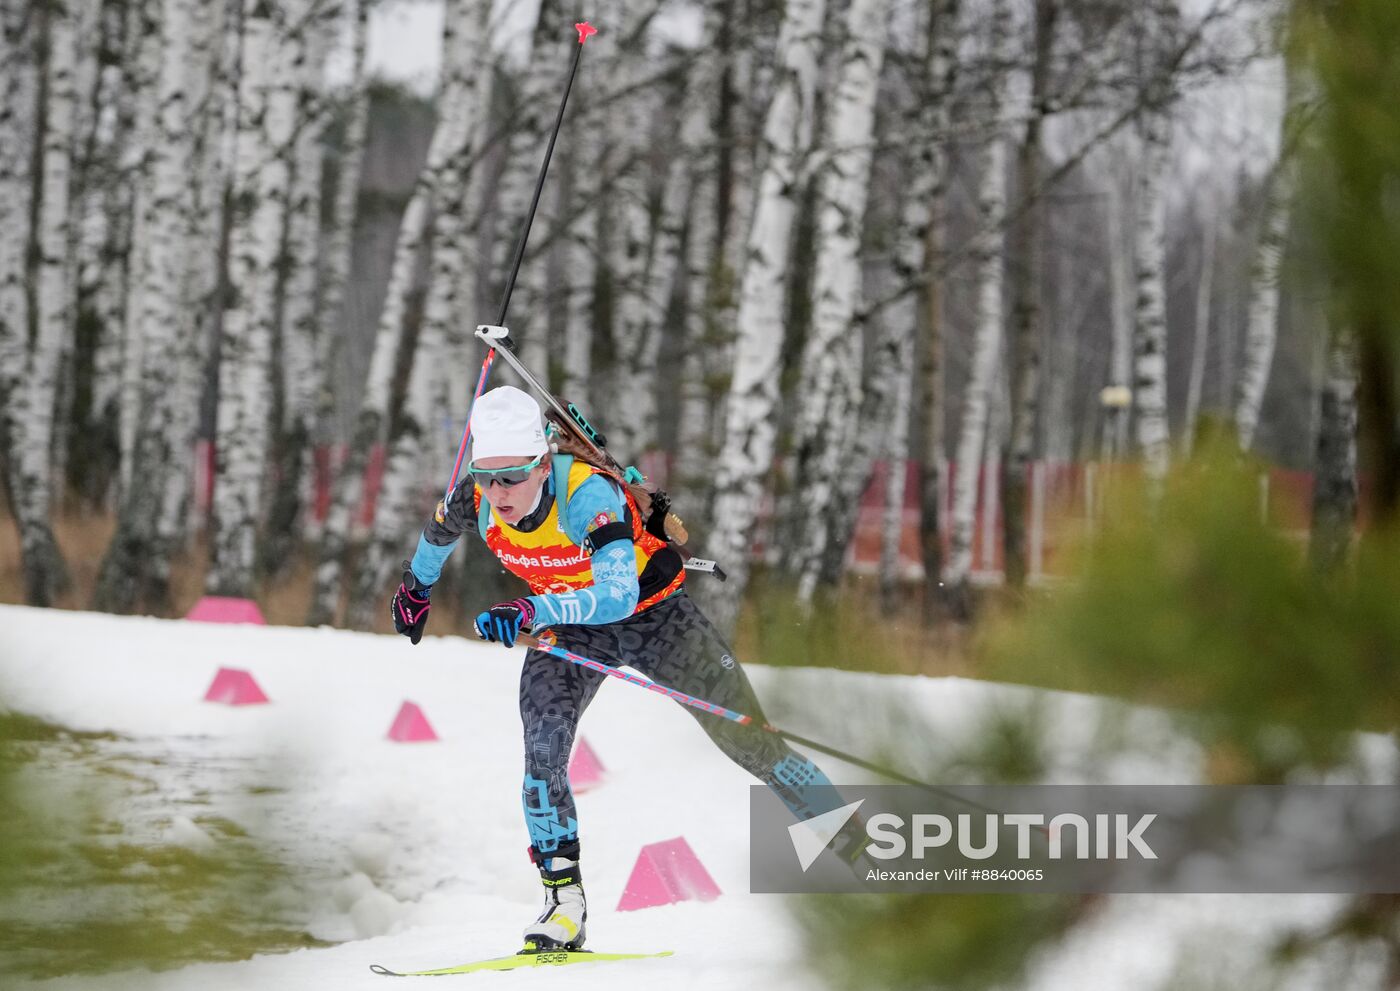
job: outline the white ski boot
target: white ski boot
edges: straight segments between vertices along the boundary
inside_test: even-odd
[[[538,952],[582,949],[585,940],[586,904],[578,863],[566,857],[555,856],[543,859],[538,865],[542,883],[545,889],[545,903],[539,918],[524,930],[525,952]]]

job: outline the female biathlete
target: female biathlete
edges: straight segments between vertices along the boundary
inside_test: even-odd
[[[508,570],[526,581],[531,594],[489,608],[474,619],[480,638],[513,646],[518,632],[550,630],[563,648],[614,666],[626,665],[663,685],[752,716],[756,725],[742,725],[686,707],[721,751],[775,791],[792,812],[803,820],[830,810],[833,791],[811,791],[832,783],[814,763],[791,749],[782,738],[758,727],[766,721],[745,673],[719,634],[685,592],[683,563],[677,551],[644,528],[638,504],[611,473],[570,456],[552,453],[537,401],[519,389],[503,385],[480,396],[471,412],[472,456],[467,475],[428,521],[390,605],[396,630],[418,644],[430,609],[430,591],[462,532],[474,531]],[[580,834],[567,771],[579,719],[607,676],[532,649],[524,657],[519,690],[525,757],[523,802],[532,858],[544,886],[545,908],[524,932],[527,949],[579,949],[584,943],[587,912],[580,870]],[[853,861],[864,845],[864,832],[849,829],[832,841],[838,855]]]

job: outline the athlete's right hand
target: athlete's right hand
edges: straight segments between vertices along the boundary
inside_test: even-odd
[[[396,632],[409,637],[415,646],[421,640],[431,604],[430,599],[431,586],[419,583],[408,562],[404,562],[403,578],[391,601],[390,609]]]
[[[527,598],[519,598],[508,603],[500,603],[479,614],[474,622],[475,630],[480,638],[489,642],[500,642],[512,648],[522,628],[527,630],[532,627],[535,611]]]

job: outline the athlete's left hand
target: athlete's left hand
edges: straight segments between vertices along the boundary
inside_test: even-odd
[[[531,627],[534,616],[534,609],[528,599],[520,598],[507,603],[500,603],[481,613],[476,617],[474,625],[478,636],[487,642],[500,642],[509,647],[513,646],[517,636],[523,627],[526,631]]]

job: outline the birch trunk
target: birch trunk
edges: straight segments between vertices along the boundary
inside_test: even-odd
[[[560,392],[564,398],[586,412],[591,411],[592,352],[595,318],[597,267],[600,248],[599,176],[603,151],[597,130],[592,125],[592,114],[586,100],[581,100],[578,119],[585,125],[573,128],[569,159],[572,199],[579,213],[569,227],[564,247],[566,298],[562,346],[563,360]]]
[[[1180,12],[1177,0],[1155,0],[1146,20],[1153,47],[1141,84],[1141,108],[1136,125],[1142,148],[1142,160],[1135,187],[1134,253],[1135,275],[1133,408],[1137,446],[1143,458],[1145,474],[1154,487],[1160,484],[1169,467],[1170,453],[1167,399],[1166,228],[1168,206],[1166,195],[1171,146],[1171,123],[1176,87],[1172,53],[1176,50]]]
[[[1004,225],[1006,210],[1006,169],[1007,141],[1002,118],[1006,79],[1000,73],[987,88],[988,119],[993,125],[980,168],[978,203],[978,232],[973,254],[977,267],[978,304],[973,356],[964,399],[950,523],[950,547],[943,578],[954,613],[962,619],[971,614],[972,547],[979,476],[987,442],[989,410],[997,380],[1003,334]],[[1003,54],[1010,33],[1009,16],[1004,0],[999,0],[990,22],[990,51]]]
[[[1357,512],[1357,428],[1358,420],[1356,355],[1350,335],[1334,326],[1329,336],[1327,362],[1315,450],[1312,526],[1309,547],[1310,565],[1323,575],[1335,572],[1346,562]]]
[[[497,184],[495,225],[489,253],[494,286],[504,287],[528,208],[542,158],[543,137],[553,123],[560,72],[578,39],[567,19],[560,0],[541,0],[515,102],[503,171]],[[547,311],[542,302],[546,268],[543,254],[538,250],[524,259],[506,320],[522,349],[522,360],[547,381],[549,348]],[[534,231],[532,239],[538,244],[544,229]],[[546,217],[538,218],[542,229]]]
[[[1108,385],[1114,389],[1127,388],[1132,380],[1133,356],[1133,297],[1135,240],[1131,218],[1135,201],[1133,192],[1141,163],[1125,152],[1108,166],[1112,171],[1106,196],[1107,214],[1104,229],[1108,259],[1111,332]],[[1127,453],[1131,407],[1119,403],[1109,403],[1101,407],[1104,418],[1101,457],[1106,462],[1122,459]]]
[[[1170,121],[1165,109],[1144,110],[1139,129],[1143,144],[1143,158],[1136,191],[1135,241],[1134,374],[1133,405],[1136,439],[1148,479],[1155,485],[1165,477],[1169,464],[1170,451],[1167,414],[1166,242],[1166,187],[1170,148]]]
[[[1285,250],[1294,188],[1294,168],[1291,161],[1283,161],[1277,166],[1269,184],[1265,214],[1255,250],[1249,297],[1239,395],[1235,413],[1237,440],[1242,451],[1249,451],[1253,446],[1276,347],[1281,286],[1279,276]]]
[[[431,182],[420,181],[401,220],[386,298],[377,327],[366,382],[345,457],[332,490],[332,501],[322,532],[311,607],[307,621],[309,625],[333,624],[340,595],[345,553],[349,549],[352,515],[364,497],[363,477],[374,445],[382,443],[387,426],[392,380],[404,330],[406,300],[425,239]]]
[[[863,329],[854,320],[861,298],[862,274],[859,257],[870,179],[875,110],[884,53],[888,0],[853,0],[848,15],[840,75],[829,109],[825,132],[830,151],[819,180],[818,252],[815,266],[813,323],[804,348],[800,411],[794,436],[801,526],[794,562],[799,602],[806,607],[812,602],[832,529],[823,523],[834,513],[847,513],[853,506],[836,502],[843,495],[832,482],[839,479],[855,444],[862,399]],[[851,486],[857,502],[865,477]]]
[[[1193,452],[1204,379],[1206,353],[1209,345],[1216,251],[1219,235],[1218,201],[1214,192],[1206,192],[1205,216],[1201,219],[1205,230],[1200,249],[1200,271],[1197,284],[1191,362],[1181,449],[1183,457],[1189,458]]]
[[[957,48],[960,35],[960,0],[941,0],[930,8],[926,31],[923,82],[924,95],[918,117],[918,141],[909,199],[900,228],[895,270],[902,278],[921,282],[915,297],[924,330],[919,372],[922,388],[920,417],[925,432],[920,472],[920,547],[924,576],[923,612],[927,620],[943,602],[943,495],[945,483],[945,392],[942,357],[943,309],[942,246],[945,240],[946,214],[944,197],[949,160],[943,145],[951,116],[952,97],[958,71]]]
[[[21,563],[28,604],[49,607],[68,586],[67,568],[52,532],[53,471],[52,450],[58,385],[70,327],[68,264],[69,218],[69,186],[76,102],[75,81],[77,54],[76,27],[72,16],[59,6],[49,6],[43,12],[48,54],[45,90],[41,164],[38,179],[39,201],[34,242],[38,256],[34,302],[34,340],[28,351],[22,379],[11,398],[10,496],[20,535]]]
[[[640,139],[650,132],[653,116],[651,99],[643,92],[630,94],[617,116],[622,126],[611,143],[621,150],[622,168],[609,199],[617,229],[612,266],[614,291],[613,324],[615,404],[609,415],[607,432],[615,455],[624,463],[641,463],[642,455],[655,444],[656,395],[656,368],[660,328],[653,320],[654,297],[659,291],[651,265],[651,241],[652,225],[644,148]],[[620,51],[623,78],[633,83],[639,74],[636,59]]]
[[[440,117],[429,148],[427,161],[401,220],[385,302],[379,318],[369,368],[346,457],[338,471],[331,504],[322,532],[311,608],[307,620],[309,626],[334,623],[341,590],[345,554],[349,548],[352,514],[362,501],[364,475],[373,447],[384,442],[390,414],[389,404],[396,359],[402,347],[408,297],[422,251],[432,243],[428,220],[435,194],[448,185],[445,176],[468,136],[460,133],[458,124],[464,119],[456,110],[465,69],[450,67],[453,60],[467,56],[457,54],[463,9],[469,17],[479,0],[453,0],[444,19],[442,44],[444,69],[439,99]],[[386,469],[384,486],[391,483]],[[481,99],[483,109],[490,99]],[[368,593],[355,592],[357,599]]]
[[[710,616],[722,631],[732,632],[738,617],[739,602],[748,582],[754,525],[774,456],[781,351],[783,340],[782,312],[791,230],[798,189],[798,174],[810,143],[813,124],[816,74],[826,0],[788,0],[778,42],[778,77],[762,135],[768,159],[758,185],[753,222],[749,232],[736,321],[735,357],[717,473],[711,555],[721,561],[730,578],[711,590]]]
[[[308,0],[255,4],[244,12],[235,159],[231,195],[234,206],[229,247],[229,305],[225,311],[220,356],[216,448],[216,469],[210,567],[205,589],[216,596],[251,597],[254,587],[256,534],[261,519],[270,435],[272,349],[276,330],[276,266],[288,204],[290,172],[286,156],[280,153],[292,141],[296,120],[295,94],[288,98],[293,69],[280,58],[282,33],[304,18]]]
[[[726,60],[720,88],[721,104],[716,136],[719,169],[716,174],[716,260],[708,282],[713,315],[707,355],[710,361],[707,421],[711,437],[719,437],[727,420],[727,406],[736,358],[741,281],[747,262],[746,251],[753,224],[759,190],[759,157],[764,123],[749,95],[756,87],[758,57],[752,39],[733,29],[732,22],[726,22],[722,35]],[[716,478],[710,473],[707,486],[708,503],[712,508]],[[719,8],[731,18],[733,3]]]
[[[192,211],[188,237],[192,246],[183,288],[186,305],[196,316],[195,329],[183,350],[177,382],[179,408],[172,419],[179,427],[173,449],[179,451],[182,470],[169,472],[157,529],[160,546],[174,552],[192,537],[195,522],[203,523],[203,517],[193,512],[194,452],[212,352],[217,345],[223,314],[223,295],[231,211],[228,192],[233,166],[238,105],[236,84],[241,44],[241,0],[202,0],[195,41],[204,48],[192,54],[192,69],[203,86],[190,117],[197,134],[191,174]]]
[[[732,370],[734,314],[737,300],[737,278],[747,221],[751,169],[741,168],[736,182],[736,160],[747,165],[749,142],[740,132],[733,82],[747,53],[732,27],[733,2],[707,4],[702,49],[707,54],[694,66],[689,84],[687,114],[682,127],[681,153],[688,165],[689,182],[685,253],[687,301],[684,311],[682,367],[679,394],[681,406],[676,467],[677,491],[684,492],[686,517],[693,532],[708,533],[715,490],[713,468],[721,446],[727,395]]]
[[[133,192],[128,208],[130,219],[123,246],[126,250],[125,293],[111,303],[115,311],[120,306],[120,363],[116,401],[119,413],[119,492],[130,481],[137,430],[140,417],[141,378],[143,365],[142,336],[139,331],[139,315],[144,304],[139,294],[146,281],[141,254],[131,249],[145,242],[145,224],[150,205],[143,198],[149,195],[151,161],[159,104],[159,84],[164,54],[160,46],[163,33],[164,0],[141,0],[130,9],[135,22],[128,29],[136,39],[129,56],[131,72],[126,85],[130,93],[129,119],[121,122],[129,128],[131,136],[123,171]]]
[[[828,533],[817,568],[816,584],[831,587],[838,583],[844,571],[848,548],[857,528],[860,499],[871,478],[877,457],[885,452],[891,440],[889,431],[894,419],[902,414],[893,408],[901,391],[900,382],[909,380],[914,328],[907,322],[889,320],[875,324],[870,333],[876,341],[871,362],[870,385],[864,392],[858,416],[854,415],[853,441],[834,476],[833,496],[827,518]],[[860,334],[862,329],[856,326],[851,333]]]
[[[142,304],[133,333],[140,334],[146,362],[141,370],[140,421],[136,427],[131,480],[121,491],[116,532],[102,563],[93,605],[105,611],[131,612],[139,608],[166,614],[170,608],[170,563],[185,533],[181,524],[187,500],[204,353],[205,321],[211,304],[205,259],[215,245],[210,219],[222,189],[191,177],[207,177],[204,156],[219,153],[207,124],[207,102],[214,89],[216,52],[223,39],[223,0],[165,0],[161,43],[164,56],[158,84],[160,111],[151,156],[143,240],[135,246],[145,282],[137,291]]]
[[[1012,369],[1009,454],[1004,463],[1002,487],[1005,576],[1011,588],[1023,588],[1027,573],[1026,517],[1031,466],[1041,414],[1040,403],[1041,358],[1041,252],[1043,204],[1032,201],[1014,227],[1019,272],[1014,291],[1011,349]],[[1060,0],[1036,0],[1034,7],[1034,55],[1031,69],[1030,100],[1024,133],[1018,151],[1018,173],[1022,197],[1039,197],[1042,154],[1042,127],[1050,105],[1049,80]]]
[[[39,89],[35,61],[36,40],[31,34],[34,19],[26,16],[27,5],[17,0],[3,0],[0,6],[0,60],[6,71],[0,77],[0,442],[0,453],[4,454],[7,479],[16,462],[21,426],[17,420],[22,408],[28,362],[30,314],[28,264],[33,198],[32,160],[37,133],[37,94]]]
[[[718,330],[716,293],[719,269],[724,263],[717,248],[715,216],[717,190],[709,157],[691,151],[683,136],[683,154],[703,156],[692,160],[694,171],[687,191],[688,213],[684,254],[686,295],[682,329],[684,336],[677,399],[680,404],[674,489],[684,495],[685,519],[695,532],[709,533],[713,465],[721,444],[720,429],[711,416],[718,405],[715,341]]]
[[[304,24],[284,38],[284,58],[295,80],[298,115],[295,136],[284,153],[289,161],[291,184],[282,251],[279,262],[280,358],[281,415],[274,450],[274,481],[260,555],[260,572],[271,577],[285,572],[305,530],[301,516],[307,499],[312,435],[320,380],[328,366],[319,360],[317,292],[321,205],[322,143],[328,106],[322,86],[337,10],[322,4],[304,15]]]
[[[466,216],[469,163],[480,143],[484,113],[477,91],[484,74],[475,55],[475,41],[485,33],[491,6],[490,0],[466,0],[447,16],[460,19],[452,36],[444,39],[444,126],[454,138],[440,172],[431,232],[432,268],[424,316],[410,372],[404,406],[385,467],[384,486],[377,501],[371,536],[357,571],[350,612],[351,626],[369,629],[383,613],[384,595],[391,589],[414,528],[422,525],[424,480],[430,478],[428,452],[433,449],[435,394],[441,387],[444,343],[465,302],[462,297],[477,259]]]
[[[885,498],[882,515],[879,577],[882,600],[888,610],[898,606],[901,578],[901,549],[904,526],[905,491],[908,459],[910,415],[916,323],[907,321],[894,358],[895,372],[888,419],[883,421],[885,446],[883,451],[887,467]]]
[[[100,38],[84,147],[84,176],[78,187],[74,215],[77,226],[74,249],[75,332],[78,369],[76,390],[82,404],[74,410],[75,423],[73,461],[67,481],[71,490],[90,508],[106,507],[118,465],[118,415],[115,402],[120,374],[120,311],[117,306],[124,281],[124,231],[129,228],[129,195],[120,160],[123,142],[131,136],[119,127],[124,108],[130,103],[124,66],[131,49],[127,26],[134,21],[122,4],[108,2],[101,5]]]
[[[320,276],[321,291],[317,317],[317,358],[320,368],[313,435],[316,444],[326,443],[330,435],[330,422],[335,410],[332,374],[347,324],[346,291],[350,273],[358,212],[359,189],[368,129],[369,101],[366,71],[368,28],[368,0],[348,0],[345,15],[351,30],[352,76],[347,96],[345,131],[330,214],[323,232],[322,270]],[[308,525],[308,533],[318,540],[322,537],[324,527]]]

